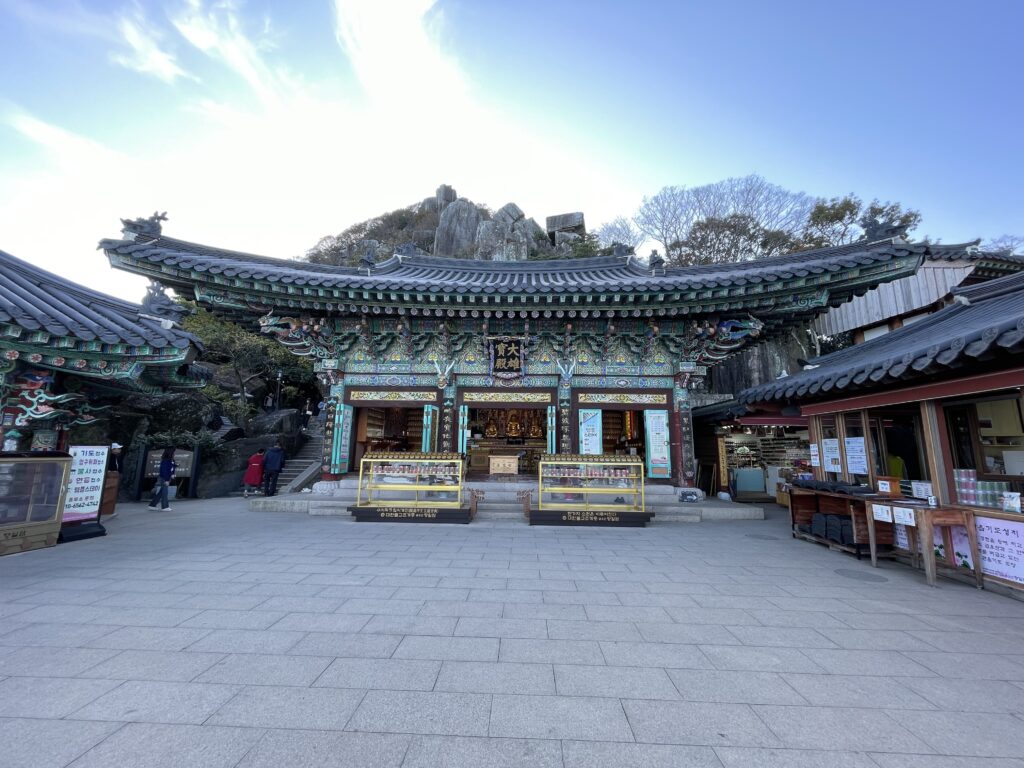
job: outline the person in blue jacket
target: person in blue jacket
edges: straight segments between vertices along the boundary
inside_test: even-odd
[[[279,442],[267,450],[264,458],[263,471],[264,497],[270,497],[276,495],[278,476],[285,465],[285,454],[282,446]]]
[[[155,511],[159,502],[161,511],[171,511],[168,501],[168,487],[170,482],[174,477],[177,466],[174,461],[175,447],[169,447],[164,450],[161,459],[158,476],[148,508]]]

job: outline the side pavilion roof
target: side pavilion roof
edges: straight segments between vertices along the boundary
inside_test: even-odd
[[[174,304],[161,295],[153,295],[142,305],[121,300],[87,288],[0,251],[0,346],[7,361],[23,360],[34,366],[61,371],[115,387],[147,392],[201,386],[208,377],[207,371],[191,364],[202,348],[199,340],[165,316],[156,315]]]
[[[880,284],[913,273],[927,254],[928,244],[911,244],[892,238],[796,253],[752,262],[686,267],[653,267],[631,255],[582,259],[515,262],[490,262],[401,254],[370,267],[336,267],[267,257],[214,248],[164,236],[157,220],[125,221],[124,238],[100,241],[113,266],[145,276],[222,310],[303,311],[326,314],[375,312],[472,316],[558,310],[567,316],[628,315],[753,314],[766,323],[766,330],[809,317]]]
[[[741,403],[804,402],[845,397],[857,392],[896,387],[927,378],[950,378],[967,369],[974,372],[1000,367],[1019,365],[1024,361],[1024,271],[973,286],[954,290],[955,303],[924,319],[887,334],[810,361],[811,366],[798,373],[741,392],[736,399]]]

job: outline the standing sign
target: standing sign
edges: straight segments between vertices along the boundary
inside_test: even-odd
[[[819,449],[819,443],[810,443],[810,462],[812,467],[820,467],[821,465]]]
[[[865,439],[864,437],[847,437],[844,441],[848,471],[852,474],[859,475],[868,475],[868,468]]]
[[[664,410],[645,410],[645,437],[647,460],[647,477],[652,478],[667,478],[671,475],[670,464],[669,427],[668,412]]]
[[[602,413],[601,409],[579,409],[579,449],[581,454],[595,454],[599,455],[603,453]]]
[[[842,473],[842,466],[839,442],[838,438],[826,438],[821,442],[825,472],[829,472]]]
[[[72,457],[69,485],[65,500],[63,522],[73,522],[94,521],[98,519],[103,490],[109,448],[105,446],[72,446],[69,451]]]

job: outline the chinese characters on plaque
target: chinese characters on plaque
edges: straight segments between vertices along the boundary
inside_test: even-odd
[[[524,357],[523,342],[521,338],[503,336],[489,338],[490,356],[490,364],[491,374],[499,378],[513,378],[521,376],[524,371]]]
[[[72,446],[69,450],[72,457],[71,471],[68,490],[65,499],[63,522],[73,522],[97,519],[102,498],[109,447],[105,446]]]

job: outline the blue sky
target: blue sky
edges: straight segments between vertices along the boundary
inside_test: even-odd
[[[1017,49],[1024,4],[1013,0],[974,3],[932,2],[561,2],[454,0],[309,0],[295,3],[113,0],[0,0],[0,247],[96,287],[134,298],[142,292],[136,278],[111,273],[94,247],[99,238],[118,234],[118,218],[169,211],[168,235],[287,257],[359,220],[422,199],[442,182],[493,208],[513,200],[534,218],[583,209],[590,225],[633,212],[643,196],[667,184],[693,185],[756,172],[783,186],[823,197],[855,192],[919,208],[926,218],[919,232],[950,241],[1024,233],[1024,145],[1020,138],[1022,76]]]

